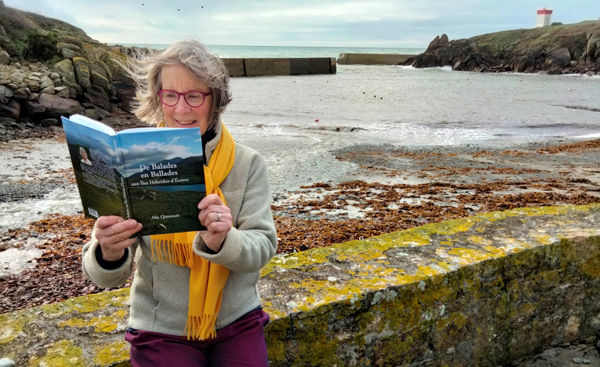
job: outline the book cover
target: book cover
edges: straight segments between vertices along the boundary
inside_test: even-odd
[[[111,128],[99,122],[81,115],[74,115],[69,118],[62,117],[67,143],[85,215],[95,219],[101,216],[116,215],[128,219],[132,218],[143,224],[143,229],[135,235],[139,236],[202,230],[205,229],[198,220],[199,210],[196,205],[206,196],[204,177],[204,160],[199,128],[135,128],[116,132]]]

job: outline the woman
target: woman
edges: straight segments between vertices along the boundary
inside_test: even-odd
[[[138,85],[136,114],[141,120],[161,126],[184,128],[200,127],[205,157],[207,196],[199,202],[199,221],[208,229],[201,232],[131,238],[142,226],[134,220],[111,216],[97,218],[92,239],[83,249],[83,272],[100,287],[114,287],[122,285],[130,275],[134,262],[137,266],[131,290],[131,311],[126,339],[131,343],[130,357],[133,366],[268,366],[264,328],[270,317],[261,309],[257,284],[261,268],[275,255],[277,240],[271,209],[271,193],[264,159],[255,151],[235,142],[220,120],[220,116],[231,99],[228,82],[228,74],[222,62],[197,41],[182,41],[157,54],[136,57],[128,70]],[[183,246],[192,255],[182,263],[170,263],[155,252],[165,250],[156,244],[165,242],[170,246]]]

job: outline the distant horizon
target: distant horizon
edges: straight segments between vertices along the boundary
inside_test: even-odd
[[[421,49],[425,50],[427,47],[414,47],[392,46],[315,46],[281,45],[240,45],[218,44],[211,44],[205,43],[206,46],[234,47],[274,47],[297,48],[352,48],[375,49]],[[107,45],[112,46],[123,45],[121,46],[138,45],[169,45],[176,42],[176,41],[170,43],[158,43],[136,42],[106,42]]]

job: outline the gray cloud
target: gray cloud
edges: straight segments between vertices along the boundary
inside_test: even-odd
[[[540,6],[539,0],[446,0],[412,1],[382,0],[360,1],[354,0],[308,1],[261,0],[239,1],[232,0],[212,1],[182,0],[169,1],[149,0],[124,1],[110,0],[5,0],[6,5],[60,19],[81,28],[93,38],[105,43],[169,43],[188,36],[196,36],[208,44],[251,45],[330,46],[409,47],[426,47],[431,38],[446,32],[451,39],[471,37],[480,34],[519,28],[530,28],[535,25],[536,11]],[[578,0],[577,5],[561,0],[545,0],[543,6],[554,10],[553,21],[571,23],[600,18],[599,0]]]

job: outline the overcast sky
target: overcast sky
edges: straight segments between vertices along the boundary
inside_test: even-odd
[[[245,1],[227,0],[50,0],[5,0],[5,5],[59,19],[81,28],[94,39],[106,43],[166,44],[194,35],[208,45],[310,46],[347,47],[410,47],[425,48],[436,35],[446,33],[450,39],[466,38],[481,34],[505,30],[535,27],[536,11],[544,7],[553,10],[552,21],[568,23],[600,19],[600,0],[367,0],[363,1],[343,0],[249,0]]]

